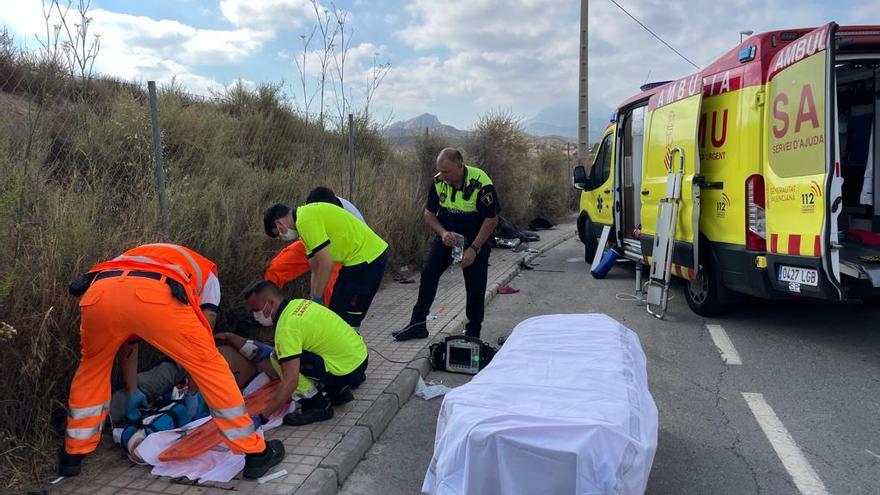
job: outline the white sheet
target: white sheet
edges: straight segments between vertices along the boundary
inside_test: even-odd
[[[137,453],[144,461],[153,466],[151,473],[159,476],[180,477],[184,476],[192,480],[196,480],[200,483],[213,482],[230,482],[244,467],[246,456],[233,454],[225,444],[221,444],[214,449],[200,456],[183,461],[162,462],[158,458],[159,454],[180,438],[182,432],[196,427],[209,420],[210,416],[192,422],[179,429],[153,433],[145,438],[143,442],[136,448]],[[297,403],[291,402],[289,409],[277,412],[270,418],[269,422],[261,427],[264,432],[281,425],[283,416],[288,412],[294,411]],[[264,374],[260,374],[252,380],[244,390],[242,395],[247,396],[267,383],[270,379]]]
[[[639,494],[644,493],[657,445],[658,413],[648,388],[645,356],[635,333],[603,314],[537,316],[519,324],[490,364],[469,383],[446,394],[438,419],[434,453],[421,490],[426,494],[489,495]]]

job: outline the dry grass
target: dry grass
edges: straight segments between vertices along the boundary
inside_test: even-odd
[[[66,293],[69,281],[96,263],[141,243],[163,240],[159,227],[149,114],[144,88],[104,78],[82,87],[53,67],[41,65],[27,58],[0,58],[0,326],[5,352],[0,364],[0,467],[0,491],[32,487],[51,476],[62,440],[68,387],[79,356],[77,301]],[[262,212],[271,203],[299,204],[314,185],[325,184],[357,204],[373,228],[392,245],[392,266],[419,264],[431,235],[420,217],[433,166],[429,161],[447,142],[432,139],[421,144],[418,156],[404,156],[393,151],[366,122],[357,122],[355,189],[348,192],[346,137],[340,132],[323,129],[299,116],[276,86],[267,85],[251,90],[239,86],[208,99],[193,97],[175,86],[160,91],[160,110],[171,224],[170,241],[185,244],[218,263],[223,289],[220,326],[230,328],[248,312],[236,297],[247,284],[261,275],[269,258],[282,246],[262,233]],[[474,141],[466,146],[473,164],[486,168],[497,184],[507,216],[526,221],[534,203],[548,216],[560,208],[551,198],[551,158],[545,160],[543,169],[527,158],[521,128],[509,117],[488,115],[480,124]]]
[[[0,439],[0,491],[25,488],[51,475],[62,434],[69,383],[78,359],[78,307],[66,289],[69,281],[95,263],[141,243],[160,240],[148,106],[144,94],[124,85],[99,82],[88,100],[62,92],[43,99],[42,86],[0,95],[0,103],[17,111],[0,112],[0,321],[17,329],[4,345],[7,349],[0,367]],[[238,88],[210,99],[193,98],[172,87],[159,95],[171,223],[170,240],[192,247],[219,264],[224,298],[220,324],[229,327],[246,311],[236,297],[245,285],[261,275],[268,259],[282,246],[262,233],[262,212],[272,202],[301,203],[310,188],[324,183],[357,203],[376,231],[393,245],[395,264],[418,262],[428,237],[420,219],[421,197],[410,192],[422,189],[417,173],[361,121],[356,148],[357,188],[349,195],[345,136],[302,120],[272,85],[250,91]]]

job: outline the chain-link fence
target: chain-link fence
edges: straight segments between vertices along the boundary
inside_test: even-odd
[[[521,222],[530,214],[556,215],[564,211],[558,194],[569,194],[565,155],[559,149],[531,154],[523,131],[510,116],[486,116],[467,142],[456,142],[426,133],[409,152],[394,151],[371,123],[356,114],[348,121],[333,113],[309,114],[299,111],[280,85],[239,83],[208,94],[195,94],[175,83],[150,90],[148,86],[90,74],[96,52],[59,43],[57,25],[37,52],[22,52],[0,28],[0,341],[7,351],[0,363],[0,423],[0,490],[23,487],[48,476],[61,441],[69,382],[78,361],[78,306],[67,292],[68,282],[97,263],[139,244],[163,240],[185,244],[218,263],[223,291],[220,325],[233,325],[238,315],[247,313],[237,296],[246,285],[261,276],[268,259],[282,246],[263,233],[262,212],[273,203],[301,204],[312,187],[324,185],[356,203],[371,225],[392,246],[391,270],[405,263],[417,266],[431,235],[422,220],[422,209],[434,169],[434,158],[443,146],[464,146],[470,162],[487,170],[495,180],[505,212]]]
[[[244,310],[237,297],[243,287],[257,278],[280,245],[266,236],[261,223],[264,209],[274,203],[301,204],[310,189],[323,184],[358,204],[373,228],[393,245],[395,262],[419,257],[428,234],[421,223],[422,185],[407,159],[391,150],[373,127],[355,116],[350,123],[326,116],[299,113],[279,85],[237,85],[206,95],[195,95],[176,85],[156,88],[155,119],[151,123],[151,98],[146,84],[135,84],[105,77],[77,77],[60,59],[16,51],[8,38],[0,41],[0,330],[7,351],[0,367],[0,427],[0,489],[22,486],[53,466],[64,421],[68,385],[78,359],[78,302],[66,293],[69,281],[95,263],[142,243],[166,240],[190,246],[218,263],[224,292],[223,321],[229,326]]]

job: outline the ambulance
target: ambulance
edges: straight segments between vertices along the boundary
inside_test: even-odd
[[[706,316],[721,314],[743,295],[775,299],[798,297],[840,301],[856,298],[875,302],[880,295],[880,194],[880,154],[873,148],[880,138],[880,26],[841,26],[831,23],[817,28],[779,30],[754,35],[699,72],[675,81],[645,85],[640,93],[621,103],[599,143],[591,168],[575,167],[572,183],[582,190],[577,228],[588,261],[592,260],[604,227],[610,227],[609,245],[624,257],[650,266],[655,237],[667,236],[672,244],[671,273],[687,282],[686,301],[695,313]],[[683,172],[674,233],[658,232],[658,206],[666,200],[667,183],[671,172]]]

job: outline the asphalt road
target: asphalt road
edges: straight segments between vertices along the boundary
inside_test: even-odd
[[[491,342],[526,318],[541,314],[600,312],[612,316],[637,332],[647,356],[650,387],[660,415],[659,444],[648,486],[648,494],[795,494],[799,493],[880,494],[880,309],[855,304],[834,304],[811,301],[779,302],[748,300],[729,316],[708,320],[691,313],[678,286],[664,322],[647,315],[643,305],[624,299],[635,290],[632,266],[617,265],[605,280],[593,280],[583,259],[581,244],[571,239],[539,258],[535,270],[522,272],[510,285],[522,290],[519,294],[497,296],[487,308],[483,338]],[[418,494],[432,453],[436,419],[442,399],[425,401],[413,395],[346,482],[340,494]],[[465,383],[468,376],[434,372],[430,377],[453,387]],[[719,325],[729,340],[726,363],[712,334],[722,332],[706,325]]]

